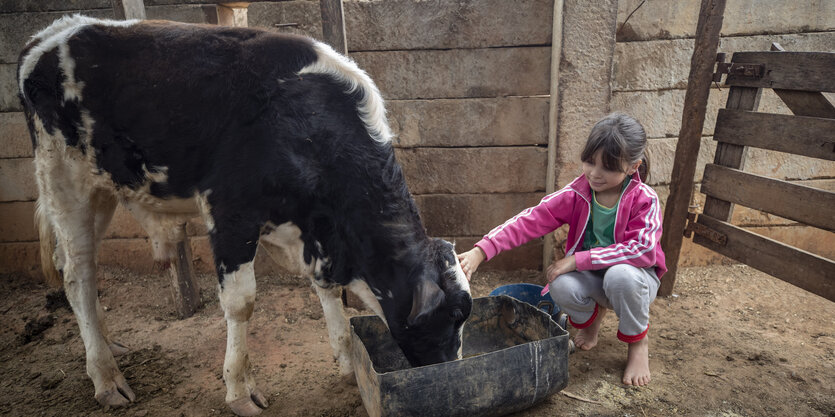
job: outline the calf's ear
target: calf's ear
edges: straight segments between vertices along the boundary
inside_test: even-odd
[[[442,303],[446,295],[437,284],[430,280],[420,279],[413,293],[413,303],[411,311],[407,319],[407,325],[412,326],[418,325]]]

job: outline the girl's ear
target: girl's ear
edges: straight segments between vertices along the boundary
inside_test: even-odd
[[[638,169],[642,163],[644,161],[640,160],[639,161],[630,166],[630,167],[627,171],[627,172],[630,176],[634,174]]]

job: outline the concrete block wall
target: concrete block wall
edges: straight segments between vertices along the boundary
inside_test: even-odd
[[[489,230],[530,205],[536,204],[544,194],[547,162],[548,108],[552,6],[552,0],[486,0],[467,2],[444,0],[429,2],[409,0],[344,1],[348,53],[376,82],[386,100],[389,120],[397,136],[395,140],[396,152],[429,234],[457,241],[457,250],[467,250]],[[248,9],[248,26],[321,37],[319,2],[315,0],[251,4]],[[499,256],[484,268],[540,268],[543,242],[537,240]]]
[[[390,122],[396,134],[396,152],[430,235],[455,240],[460,250],[469,248],[486,232],[526,207],[537,203],[545,191],[552,0],[523,0],[510,4],[501,0],[485,0],[476,2],[391,0],[383,2],[345,1],[345,13],[349,54],[374,78],[387,101]],[[13,2],[0,0],[0,141],[0,266],[0,273],[23,270],[38,275],[38,245],[33,216],[37,192],[33,179],[32,149],[16,94],[15,73],[17,54],[28,38],[62,15],[77,12],[96,17],[113,17],[109,0],[33,1]],[[120,265],[138,271],[149,271],[153,264],[147,235],[122,207],[118,208],[99,255],[99,263]],[[248,26],[321,37],[321,17],[318,0],[279,2],[255,2],[248,7]],[[145,0],[147,17],[212,24],[211,6],[188,0]],[[540,268],[543,242],[535,241],[484,265],[490,269]],[[197,271],[212,271],[212,257],[204,227],[197,218],[188,226]],[[262,249],[256,262],[261,273],[280,270]]]
[[[669,185],[688,77],[700,4],[700,0],[664,0],[645,3],[624,23],[628,15],[640,4],[641,0],[619,0],[618,5],[618,27],[612,78],[612,109],[627,112],[641,120],[650,139],[649,147],[653,165],[651,182],[664,202],[669,192]],[[736,0],[727,2],[719,51],[728,53],[728,60],[734,51],[768,51],[772,42],[778,42],[788,51],[816,51],[835,52],[835,2],[770,0],[765,1]],[[748,155],[745,171],[835,191],[835,163],[828,161],[751,148]],[[835,258],[835,234],[737,205],[732,221],[750,230],[829,258]],[[716,146],[712,136],[718,109],[724,107],[727,100],[728,88],[715,86],[711,91],[698,161],[696,177],[698,191],[705,163],[712,163]],[[681,265],[698,265],[720,261],[722,257],[691,244],[686,239],[681,259]],[[758,111],[782,114],[792,114],[772,90],[764,89]],[[703,208],[704,195],[696,192],[694,202]],[[828,95],[829,100],[835,102],[835,96]]]
[[[33,150],[20,104],[17,96],[16,69],[19,52],[30,37],[63,15],[77,13],[100,18],[113,18],[111,0],[0,0],[0,273],[25,272],[39,276],[38,236],[33,221],[37,190],[34,180]],[[153,266],[150,244],[144,231],[125,209],[119,207],[103,243],[99,258],[101,264],[114,264],[140,271],[150,271]],[[148,19],[167,19],[195,23],[215,23],[214,5],[191,4],[187,1],[145,0]],[[214,271],[214,267],[205,228],[196,218],[189,226],[195,267],[200,272]]]

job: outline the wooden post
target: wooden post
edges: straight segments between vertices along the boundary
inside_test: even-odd
[[[114,10],[114,17],[120,20],[137,19],[144,20],[146,17],[144,2],[143,0],[110,0]]]
[[[187,318],[193,315],[201,306],[202,302],[192,267],[192,255],[190,246],[187,235],[185,222],[179,226],[178,234],[182,236],[177,245],[177,256],[173,261],[169,267],[170,274],[172,282],[172,296],[179,319]]]
[[[344,21],[344,13],[342,0],[320,0],[320,5],[322,20],[323,36],[323,40],[338,52],[342,54],[347,54],[347,42]]]
[[[236,27],[248,27],[248,15],[247,10],[249,3],[245,2],[237,2],[233,3],[221,3],[216,6],[217,14],[217,24],[225,26]]]
[[[557,130],[559,107],[559,70],[562,51],[562,33],[564,0],[554,0],[553,7],[552,30],[552,42],[550,72],[548,146],[546,180],[546,195],[554,192],[556,188],[556,176]],[[543,271],[553,261],[555,242],[553,233],[549,233],[544,240],[543,249]]]
[[[661,244],[666,256],[668,271],[662,280],[658,295],[667,296],[672,295],[688,211],[693,189],[695,170],[709,93],[713,75],[726,0],[702,0],[686,93],[681,128],[676,149],[670,188],[670,195],[666,204]]]

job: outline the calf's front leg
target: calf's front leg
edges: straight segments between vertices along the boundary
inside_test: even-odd
[[[266,408],[268,404],[265,395],[257,388],[252,372],[247,349],[247,325],[253,311],[256,287],[253,262],[240,265],[236,271],[224,275],[219,289],[220,301],[227,323],[227,342],[223,374],[227,389],[226,401],[234,413],[240,416],[253,416],[261,413],[262,408]]]

